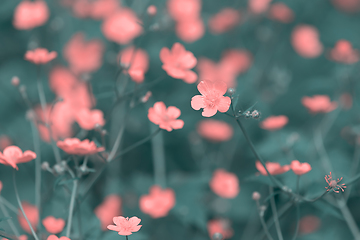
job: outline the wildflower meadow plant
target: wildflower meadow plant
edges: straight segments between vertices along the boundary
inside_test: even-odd
[[[281,0],[248,0],[244,1],[190,0],[1,0],[0,8],[0,239],[16,240],[100,240],[130,239],[213,240],[236,239],[245,240],[360,239],[360,214],[358,210],[360,171],[360,88],[359,84],[360,14],[360,0],[299,1]]]

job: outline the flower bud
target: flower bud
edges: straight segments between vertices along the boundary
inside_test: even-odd
[[[11,83],[12,85],[17,87],[17,85],[18,87],[20,83],[20,79],[16,76],[14,76],[13,78],[12,76]]]
[[[212,237],[212,240],[222,240],[223,238],[222,234],[217,232],[218,233],[214,233]]]
[[[255,119],[259,119],[260,117],[260,112],[256,110],[254,110],[253,112],[252,110],[251,117]]]
[[[61,174],[64,173],[65,169],[65,167],[60,164],[56,164],[56,166],[55,164],[53,168],[54,170],[57,174]]]
[[[252,198],[254,201],[258,201],[261,197],[260,193],[255,191],[254,193],[253,191]]]
[[[229,88],[228,91],[229,94],[232,95],[236,92],[234,88]]]
[[[42,170],[49,170],[50,169],[49,164],[48,162],[43,162],[41,166]]]
[[[245,118],[250,118],[251,117],[251,113],[252,112],[248,111],[244,113]]]

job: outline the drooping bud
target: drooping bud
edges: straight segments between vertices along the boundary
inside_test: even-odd
[[[258,201],[261,197],[260,193],[255,191],[254,193],[253,191],[252,198],[254,201]]]
[[[11,80],[11,83],[12,85],[17,87],[17,85],[18,87],[20,83],[20,79],[16,76],[13,76]]]

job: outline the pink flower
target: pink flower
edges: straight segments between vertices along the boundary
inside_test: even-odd
[[[16,169],[18,169],[17,164],[21,163],[25,163],[30,161],[36,158],[36,154],[32,151],[28,150],[23,153],[21,149],[19,147],[15,146],[9,146],[4,149],[3,153],[0,152],[0,163],[5,165],[9,165]]]
[[[52,216],[49,216],[42,220],[42,223],[46,230],[47,231],[50,233],[55,234],[60,233],[64,228],[65,224],[65,220],[61,218],[56,219],[56,218]]]
[[[214,115],[219,111],[223,113],[228,111],[229,107],[230,109],[231,98],[222,96],[227,92],[227,86],[225,82],[219,81],[214,82],[208,81],[201,81],[197,87],[199,91],[202,95],[197,95],[192,98],[191,103],[192,108],[196,110],[200,110],[200,108],[203,108],[202,116],[206,117],[210,117]]]
[[[172,48],[170,52],[169,48],[163,47],[160,52],[160,59],[163,64],[162,68],[166,71],[168,75],[172,77],[177,79],[181,79],[187,83],[194,83],[197,79],[197,74],[190,70],[190,69],[194,68],[197,62],[197,60],[191,52],[186,50],[183,45],[179,43],[175,43]]]
[[[236,175],[232,173],[226,171],[222,169],[217,169],[214,173],[212,178],[209,184],[212,191],[218,195],[223,198],[235,198],[238,194],[240,190],[239,183],[239,181]]]
[[[54,51],[50,52],[46,49],[42,48],[37,48],[37,49],[30,51],[32,50],[27,51],[25,55],[25,60],[26,60],[38,65],[43,64],[45,64],[49,62],[57,57],[57,53]]]
[[[306,162],[305,163],[301,163],[297,160],[293,160],[290,165],[291,168],[293,172],[297,175],[302,175],[308,173],[312,169],[310,164]]]
[[[183,128],[184,122],[183,120],[176,119],[180,116],[181,112],[179,109],[173,106],[169,106],[167,109],[166,106],[163,102],[156,102],[153,107],[150,107],[148,111],[148,117],[150,121],[157,125],[159,125],[159,128],[164,129],[170,132],[174,129],[179,129]]]
[[[358,0],[332,0],[332,2],[335,6],[336,7],[343,11],[347,13],[355,13],[359,11],[360,9],[360,1]]]
[[[48,20],[49,16],[49,11],[46,2],[41,0],[32,1],[24,0],[16,7],[14,14],[13,24],[16,29],[22,30],[26,30],[34,28],[43,25]]]
[[[303,235],[312,233],[316,231],[320,228],[321,222],[321,220],[316,216],[310,215],[308,215],[301,218],[299,224],[299,233],[301,233]]]
[[[106,230],[108,225],[112,224],[114,215],[121,215],[121,199],[118,195],[112,194],[114,195],[108,195],[100,205],[96,207],[94,211],[96,216],[100,220],[101,224],[102,231]]]
[[[319,113],[325,113],[330,112],[336,109],[337,107],[337,103],[335,102],[331,102],[330,98],[326,95],[315,95],[312,97],[306,97],[308,96],[303,97],[301,101],[304,106],[312,113],[314,114]]]
[[[279,163],[275,162],[266,162],[265,164],[267,169],[271,175],[277,175],[282,174],[290,170],[290,166],[288,165],[281,166]],[[259,172],[263,175],[266,176],[268,175],[264,167],[261,163],[260,161],[256,161],[256,167]]]
[[[209,19],[209,26],[211,33],[216,34],[220,34],[228,31],[235,27],[240,21],[240,14],[237,10],[230,8],[224,8],[218,13]]]
[[[260,127],[267,130],[273,131],[278,130],[284,127],[288,122],[288,117],[283,115],[279,115],[281,116],[271,116],[267,118],[263,121],[260,123]]]
[[[68,95],[72,94],[72,90],[75,88],[78,83],[78,81],[71,71],[64,67],[56,66],[58,67],[53,68],[50,73],[49,76],[49,84],[52,91],[57,95],[62,97],[63,98]]]
[[[80,33],[76,33],[72,38],[66,45],[64,49],[64,57],[69,63],[70,67],[75,74],[88,73],[94,72],[100,68],[102,64],[102,56],[104,51],[104,47],[101,41],[97,40],[85,41],[84,34]]]
[[[351,43],[345,40],[339,40],[336,44],[335,46],[330,52],[329,56],[331,60],[338,62],[347,64],[351,64],[355,63],[359,61],[359,54],[357,50],[354,50]]]
[[[291,40],[292,45],[296,52],[301,56],[305,58],[313,58],[317,57],[321,54],[323,50],[323,46],[321,42],[319,40],[319,34],[317,29],[312,26],[308,25],[297,25],[299,26],[295,27],[292,33]]]
[[[233,230],[232,230],[230,225],[230,221],[226,219],[216,219],[208,221],[207,226],[210,238],[213,239],[213,235],[216,233],[220,233],[223,237],[223,239],[227,239],[232,237],[233,235]]]
[[[26,235],[22,235],[17,238],[19,240],[28,240],[28,237]],[[8,240],[10,239],[4,238],[1,239],[4,240]]]
[[[30,204],[26,202],[22,202],[22,206],[27,217],[28,218],[31,225],[34,230],[35,232],[36,230],[36,228],[39,221],[39,212],[36,206]],[[31,233],[31,230],[25,218],[19,208],[18,219],[19,223],[23,230],[27,232],[27,233]]]
[[[89,141],[88,139],[81,141],[77,138],[67,138],[63,141],[59,141],[57,142],[57,146],[64,151],[69,154],[80,155],[89,155],[96,154],[96,153],[104,151],[106,149],[103,147],[97,147],[95,143],[93,141]]]
[[[120,9],[120,2],[117,0],[98,0],[91,3],[90,14],[92,18],[97,19],[104,19],[109,16],[113,14],[115,12]]]
[[[171,0],[167,1],[167,6],[170,16],[176,21],[187,21],[191,20],[198,19],[200,18],[201,6],[201,1],[199,0]]]
[[[197,127],[197,131],[199,135],[206,139],[211,141],[218,142],[227,141],[231,139],[233,135],[233,128],[227,122],[209,119],[207,120],[203,120],[199,123]]]
[[[256,14],[260,14],[266,12],[268,8],[271,1],[272,0],[249,0],[249,7],[250,11]]]
[[[105,124],[105,120],[103,116],[103,112],[100,110],[96,110],[98,109],[91,110],[87,108],[83,108],[76,112],[76,120],[80,127],[86,130],[90,130],[94,129],[97,125],[102,126],[106,125]]]
[[[151,16],[155,16],[157,14],[157,10],[156,6],[152,5],[150,5],[147,9],[147,13]]]
[[[290,23],[294,18],[294,14],[292,10],[284,4],[282,3],[275,3],[271,5],[269,12],[269,17],[274,20],[284,23]]]
[[[136,49],[136,51],[135,52],[135,47],[132,46],[125,49],[119,53],[120,61],[121,65],[123,65],[126,69],[126,70],[134,82],[138,83],[142,83],[143,82],[145,77],[145,73],[148,71],[149,65],[149,57],[146,51],[141,49]]]
[[[175,28],[177,36],[182,40],[186,42],[191,43],[196,41],[200,39],[204,35],[205,31],[205,27],[202,18],[197,18],[199,19],[191,19],[184,21],[179,22],[177,23]]]
[[[51,235],[46,239],[49,240],[72,240],[70,238],[63,236],[59,238],[55,235]]]
[[[108,225],[107,227],[108,229],[113,231],[117,231],[119,235],[127,236],[133,234],[131,233],[135,232],[139,231],[142,225],[138,225],[141,221],[142,220],[134,216],[129,219],[128,217],[126,218],[122,216],[118,216],[113,218],[113,223],[114,221],[115,225]]]
[[[143,212],[150,215],[153,218],[159,218],[167,216],[169,212],[175,205],[175,194],[173,190],[169,188],[165,189],[163,189],[159,186],[155,185],[150,188],[150,190],[149,195],[145,195],[141,196],[139,201],[140,209]]]
[[[107,39],[115,42],[119,44],[126,44],[130,43],[133,39],[137,37],[141,34],[143,30],[140,24],[141,21],[137,18],[136,14],[130,9],[126,8],[122,8],[122,9],[113,14],[104,20],[102,27],[102,31],[104,35]]]
[[[338,194],[340,189],[343,193],[346,187],[344,183],[343,184],[339,184],[339,183],[343,178],[342,176],[339,180],[339,178],[336,180],[332,178],[332,174],[330,171],[330,174],[325,176],[325,179],[328,185],[329,186],[325,187],[327,190],[328,191],[332,191]]]

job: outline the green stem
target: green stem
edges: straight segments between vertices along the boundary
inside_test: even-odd
[[[296,227],[294,235],[292,239],[295,240],[296,240],[298,234],[300,218],[300,209],[299,202],[297,202],[295,203],[296,207],[296,214],[297,218]],[[297,176],[296,191],[297,195],[299,195],[300,185],[300,175]]]
[[[270,203],[273,214],[274,222],[275,222],[275,226],[279,240],[283,240],[283,238],[279,221],[278,214],[275,202],[275,199],[273,195],[270,200]],[[270,194],[273,194],[273,187],[270,186]]]
[[[13,182],[16,198],[21,211],[29,226],[33,236],[34,236],[35,240],[39,240],[39,239],[34,230],[28,218],[27,217],[23,208],[22,205],[18,192],[16,184],[16,179],[15,175],[16,171],[14,168],[13,173]]]
[[[166,171],[165,160],[165,156],[164,143],[163,136],[161,133],[151,138],[152,151],[153,163],[154,172],[155,184],[156,184],[164,188],[166,187]],[[152,128],[156,127],[155,126],[151,126]],[[159,130],[161,129],[156,130],[159,131]]]
[[[69,212],[67,224],[66,237],[70,237],[71,226],[72,224],[73,213],[75,202],[76,195],[78,186],[78,180],[74,180],[73,191],[72,189],[71,199],[70,201]]]
[[[265,222],[263,217],[263,213],[261,212],[260,207],[259,201],[256,201],[258,211],[261,224],[264,230],[264,232],[266,236],[269,240],[273,240]]]

